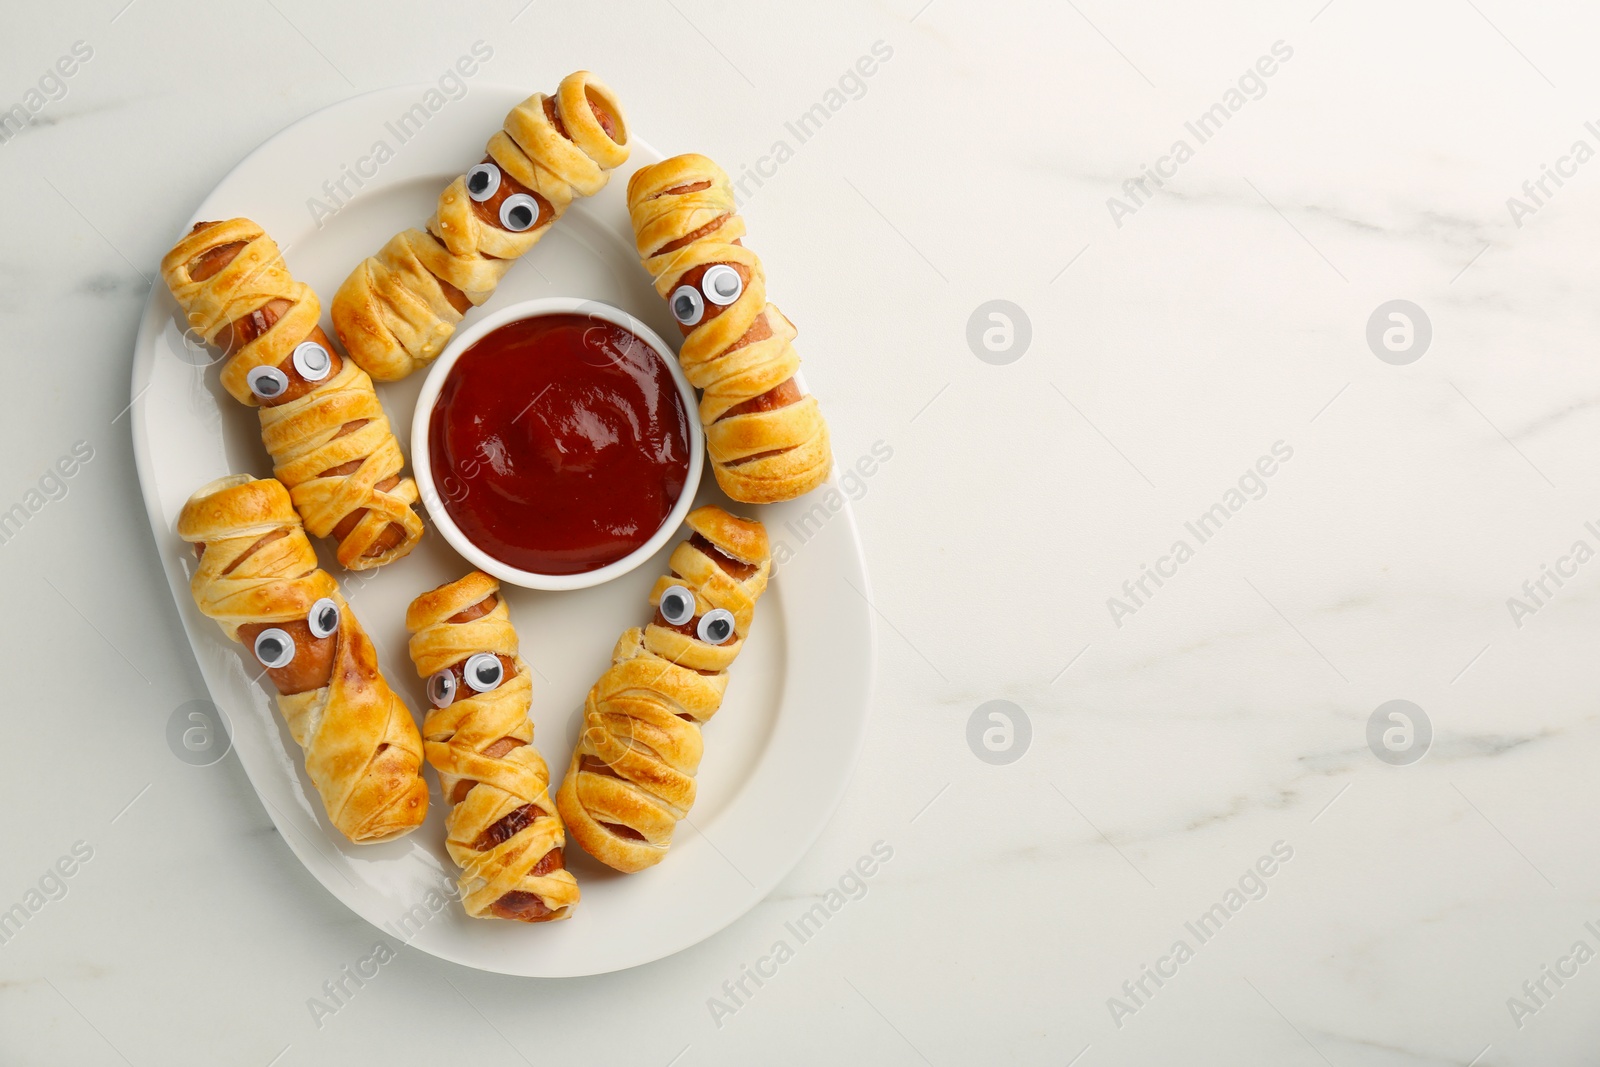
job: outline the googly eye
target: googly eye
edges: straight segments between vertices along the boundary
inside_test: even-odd
[[[314,603],[307,617],[308,626],[313,636],[319,639],[332,635],[338,628],[340,617],[340,611],[336,602],[330,598],[322,598]]]
[[[478,693],[488,692],[498,687],[503,679],[504,673],[503,667],[497,656],[491,653],[479,653],[472,656],[467,660],[463,670],[463,676],[468,686]]]
[[[435,707],[442,708],[448,707],[454,700],[458,684],[455,676],[449,669],[437,671],[427,681],[427,694],[430,701]]]
[[[495,164],[481,163],[468,170],[466,177],[466,188],[471,199],[477,202],[482,202],[491,198],[497,191],[501,183],[501,172]]]
[[[675,290],[670,297],[670,304],[673,315],[680,324],[692,326],[700,322],[704,312],[704,302],[700,292],[692,286],[684,285]]]
[[[695,612],[696,601],[692,593],[682,585],[673,585],[664,591],[659,600],[659,609],[664,619],[673,626],[680,626],[692,619]]]
[[[501,223],[506,229],[515,232],[522,232],[532,228],[539,216],[539,207],[537,202],[531,195],[519,193],[507,197],[501,204],[499,215]]]
[[[705,614],[701,619],[697,628],[698,637],[707,644],[718,645],[724,644],[733,637],[735,630],[735,619],[732,613],[726,609],[719,608]]]
[[[304,341],[296,347],[293,353],[293,365],[298,373],[304,380],[314,382],[321,381],[328,376],[332,368],[332,358],[328,350],[315,341]]]
[[[254,655],[262,665],[270,669],[277,669],[285,667],[293,661],[296,651],[295,641],[288,632],[279,628],[270,628],[260,632],[254,640],[253,649]]]
[[[719,306],[727,306],[733,304],[743,292],[743,281],[737,270],[725,265],[717,265],[708,269],[702,277],[701,287],[707,299]]]
[[[289,381],[286,375],[275,366],[263,365],[251,370],[247,375],[247,383],[253,395],[262,400],[270,400],[281,396],[289,386]]]

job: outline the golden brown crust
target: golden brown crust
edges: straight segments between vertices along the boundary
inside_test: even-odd
[[[639,254],[660,295],[668,298],[682,283],[695,284],[709,266],[723,263],[739,272],[744,286],[735,302],[714,313],[709,309],[683,341],[679,360],[688,380],[702,392],[699,414],[706,431],[707,454],[720,487],[733,499],[750,504],[790,500],[822,484],[832,466],[827,427],[814,397],[804,396],[792,403],[752,410],[749,403],[790,383],[801,362],[791,343],[797,331],[775,306],[767,302],[765,273],[760,258],[740,243],[745,231],[728,177],[712,160],[688,153],[639,169],[629,181],[628,202]]]
[[[316,329],[321,307],[313,290],[292,278],[273,239],[250,219],[237,218],[198,229],[185,236],[162,260],[162,275],[191,325],[209,343],[213,343],[238,320],[277,300],[289,305],[266,330],[237,349],[222,368],[222,383],[240,402],[258,407],[263,442],[274,462],[274,476],[287,487],[308,531],[315,537],[337,536],[339,564],[353,570],[368,570],[406,556],[422,537],[423,525],[413,506],[420,496],[414,479],[401,477],[405,460],[369,377],[349,360],[301,395],[286,402],[263,406],[250,391],[246,377],[255,367],[283,364]],[[242,242],[242,248],[217,272],[195,281],[190,266],[209,252]]]
[[[452,620],[499,591],[498,582],[479,571],[420,595],[409,605],[406,618],[411,659],[422,679],[459,665],[477,652],[495,654],[515,667],[494,690],[479,693],[463,685],[450,705],[431,708],[423,726],[427,759],[439,774],[445,798],[457,796],[459,784],[472,783],[446,816],[447,850],[461,869],[461,899],[469,916],[484,918],[497,916],[542,921],[569,917],[580,896],[576,880],[561,864],[559,852],[565,841],[562,824],[548,793],[548,768],[533,742],[533,727],[528,715],[532,693],[529,665],[519,656],[518,641],[503,597],[488,611],[461,622]],[[510,893],[513,901],[536,898],[538,906],[495,907]]]
[[[712,609],[727,609],[734,617],[734,637],[719,646],[655,621],[624,632],[613,652],[613,663],[590,690],[585,704],[585,728],[557,796],[557,807],[572,837],[591,855],[619,871],[634,872],[660,862],[668,850],[676,824],[687,814],[696,796],[695,776],[702,752],[701,726],[719,710],[728,681],[726,671],[741,650],[771,570],[765,532],[760,525],[707,506],[692,513],[690,526],[717,551],[738,559],[741,552],[752,554],[753,571],[743,579],[735,578],[690,539],[677,544],[670,558],[671,573],[658,579],[649,601],[656,606],[669,586],[683,585],[696,597],[695,622]]]
[[[434,214],[423,229],[409,229],[393,237],[376,255],[362,262],[336,291],[331,310],[334,327],[352,358],[377,381],[400,380],[439,356],[464,314],[450,299],[453,289],[475,306],[488,300],[511,265],[537,243],[576,197],[593,195],[606,185],[610,171],[628,159],[627,129],[614,94],[589,71],[576,71],[563,79],[553,98],[539,92],[514,107],[487,145],[487,154],[501,170],[549,207],[536,226],[517,233],[475,213],[464,175],[456,178],[441,194]],[[594,108],[606,112],[617,131],[615,139],[606,132]],[[553,99],[554,122],[544,104]]]
[[[315,690],[277,697],[279,708],[304,755],[306,768],[333,825],[355,843],[381,841],[411,831],[426,818],[428,789],[420,774],[423,745],[410,713],[381,676],[373,646],[331,577],[321,568],[281,483],[235,475],[203,486],[187,503],[178,518],[177,533],[186,541],[205,546],[191,582],[191,592],[200,611],[217,621],[230,639],[238,640],[241,625],[303,621],[317,600],[331,598],[340,608],[332,665],[326,684]]]
[[[192,229],[164,256],[160,268],[163,279],[184,312],[190,328],[213,346],[232,323],[280,299],[290,304],[267,331],[235,351],[222,368],[221,383],[240,403],[256,407],[259,402],[246,383],[249,372],[259,366],[281,364],[318,324],[321,306],[313,290],[292,277],[275,242],[251,219],[240,217]],[[197,281],[191,274],[191,263],[222,247],[242,243],[242,247],[222,269]]]
[[[500,584],[494,578],[480,571],[473,571],[462,578],[441,585],[415,598],[408,607],[405,622],[407,631],[412,634],[441,622],[479,603],[489,596],[497,593]]]
[[[770,558],[771,554],[766,530],[763,524],[756,520],[734,516],[718,507],[705,506],[693,510],[686,516],[685,523],[690,529],[711,541],[720,551],[741,562],[756,564]]]

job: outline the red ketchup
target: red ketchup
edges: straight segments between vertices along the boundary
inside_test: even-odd
[[[551,314],[513,322],[492,331],[463,353],[450,371],[432,413],[429,430],[430,465],[439,499],[468,540],[491,556],[521,570],[557,576],[592,571],[628,555],[657,533],[685,488],[689,461],[689,415],[667,365],[646,342],[620,326],[578,314]]]

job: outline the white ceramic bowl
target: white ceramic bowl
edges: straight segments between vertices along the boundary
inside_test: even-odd
[[[458,333],[428,371],[415,407],[411,433],[411,465],[423,502],[434,526],[460,555],[475,567],[504,582],[523,587],[544,590],[569,590],[593,587],[630,572],[655,554],[677,531],[691,508],[699,486],[704,460],[704,438],[697,414],[697,399],[674,354],[661,337],[641,321],[618,308],[596,301],[570,297],[548,297],[521,302],[496,311]],[[452,519],[434,482],[429,449],[429,428],[434,408],[445,381],[461,354],[492,331],[511,322],[553,314],[581,314],[621,327],[645,341],[670,371],[685,409],[689,441],[689,464],[684,489],[660,528],[643,544],[627,556],[592,571],[573,574],[551,575],[522,570],[488,554],[472,542]]]

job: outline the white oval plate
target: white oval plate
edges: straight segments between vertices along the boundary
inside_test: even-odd
[[[854,518],[835,481],[798,501],[754,508],[727,503],[707,475],[698,498],[765,521],[780,563],[732,677],[725,705],[707,728],[697,804],[662,865],[636,875],[616,875],[568,841],[567,861],[581,882],[582,900],[571,920],[535,925],[469,919],[451,898],[456,870],[443,849],[443,805],[431,770],[432,804],[426,824],[401,840],[353,846],[328,824],[295,745],[241,649],[196,609],[187,590],[192,554],[173,532],[177,514],[195,488],[226,473],[271,474],[255,414],[230,398],[184,340],[182,318],[164,285],[155,286],[138,331],[133,368],[133,439],[142,490],[165,572],[211,697],[228,718],[239,759],[286,843],[327,890],[376,927],[431,954],[477,969],[552,978],[609,972],[647,963],[687,948],[727,926],[769,893],[816,839],[842,796],[863,735],[875,654],[867,580]],[[399,87],[362,95],[315,113],[277,134],[243,160],[206,198],[193,220],[250,216],[276,238],[292,271],[326,302],[349,271],[399,230],[426,220],[443,185],[482,157],[486,140],[526,90],[474,85],[467,97],[447,103],[401,143],[395,122],[423,97],[426,87]],[[505,589],[526,657],[535,669],[535,740],[553,771],[552,795],[576,741],[585,693],[606,666],[617,635],[646,618],[648,591],[676,539],[653,561],[609,584],[573,593]],[[510,273],[484,311],[537,296],[571,295],[597,299],[630,311],[668,338],[678,334],[634,253],[624,194],[631,171],[663,157],[635,137],[630,160],[595,198],[580,201]],[[403,618],[411,598],[470,569],[432,529],[410,556],[365,577],[338,569],[325,543],[317,548],[377,646],[385,676],[414,710],[427,704],[406,651]],[[378,387],[391,422],[404,440],[424,374]],[[338,208],[322,184],[341,181],[352,196],[331,216],[314,217],[311,197]],[[378,167],[362,162],[382,140],[394,155]]]

